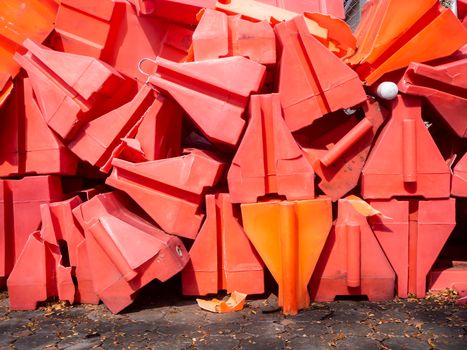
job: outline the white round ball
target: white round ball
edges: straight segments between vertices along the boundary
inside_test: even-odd
[[[391,82],[382,82],[377,88],[376,92],[379,97],[386,100],[392,100],[397,96],[398,92],[398,87],[395,83]]]

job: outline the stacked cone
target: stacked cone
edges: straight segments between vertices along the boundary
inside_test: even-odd
[[[450,243],[466,247],[465,224],[465,214],[467,190],[467,171],[465,151],[467,94],[465,10],[458,17],[434,0],[401,1],[397,0],[368,1],[355,34],[344,21],[343,1],[290,1],[140,0],[118,1],[29,0],[11,2],[0,10],[0,22],[9,23],[0,29],[0,110],[3,122],[0,141],[0,288],[7,285],[12,309],[32,309],[52,296],[73,303],[104,303],[114,314],[132,304],[142,288],[154,279],[164,282],[181,272],[181,294],[197,296],[221,292],[265,293],[264,273],[267,268],[278,285],[278,301],[285,314],[295,314],[313,301],[331,301],[340,296],[365,296],[374,301],[414,295],[423,297],[428,289],[454,288],[467,295],[467,256],[453,254]],[[13,11],[23,5],[22,13]]]

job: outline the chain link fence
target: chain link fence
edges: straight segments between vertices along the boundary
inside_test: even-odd
[[[361,11],[363,6],[368,0],[344,0],[344,4],[346,17],[345,19],[348,24],[352,29],[354,31],[357,27],[360,22],[361,18]],[[455,1],[450,0],[440,0],[441,4],[446,7],[451,7]],[[414,1],[412,0],[406,0],[409,1]]]

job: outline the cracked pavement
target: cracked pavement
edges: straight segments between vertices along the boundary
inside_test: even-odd
[[[338,301],[331,303],[315,303],[308,309],[301,312],[296,317],[286,317],[277,312],[277,301],[274,295],[264,298],[249,299],[247,307],[241,312],[226,314],[213,314],[200,309],[193,298],[182,298],[176,293],[161,292],[161,286],[144,290],[133,305],[119,315],[112,315],[104,305],[82,305],[68,306],[63,303],[45,303],[35,311],[9,312],[7,292],[0,293],[0,349],[67,349],[71,350],[90,349],[304,349],[351,349],[355,350],[390,349],[441,349],[450,350],[467,349],[467,310],[465,306],[455,305],[452,301],[434,298],[422,299],[396,300],[388,302]]]

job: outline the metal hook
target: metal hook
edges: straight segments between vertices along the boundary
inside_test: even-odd
[[[149,61],[155,64],[156,64],[156,60],[149,58],[143,58],[139,61],[138,66],[138,71],[143,75],[147,77],[147,79],[145,83],[148,84],[151,74],[150,74],[146,72],[142,69],[142,64],[147,61]]]

